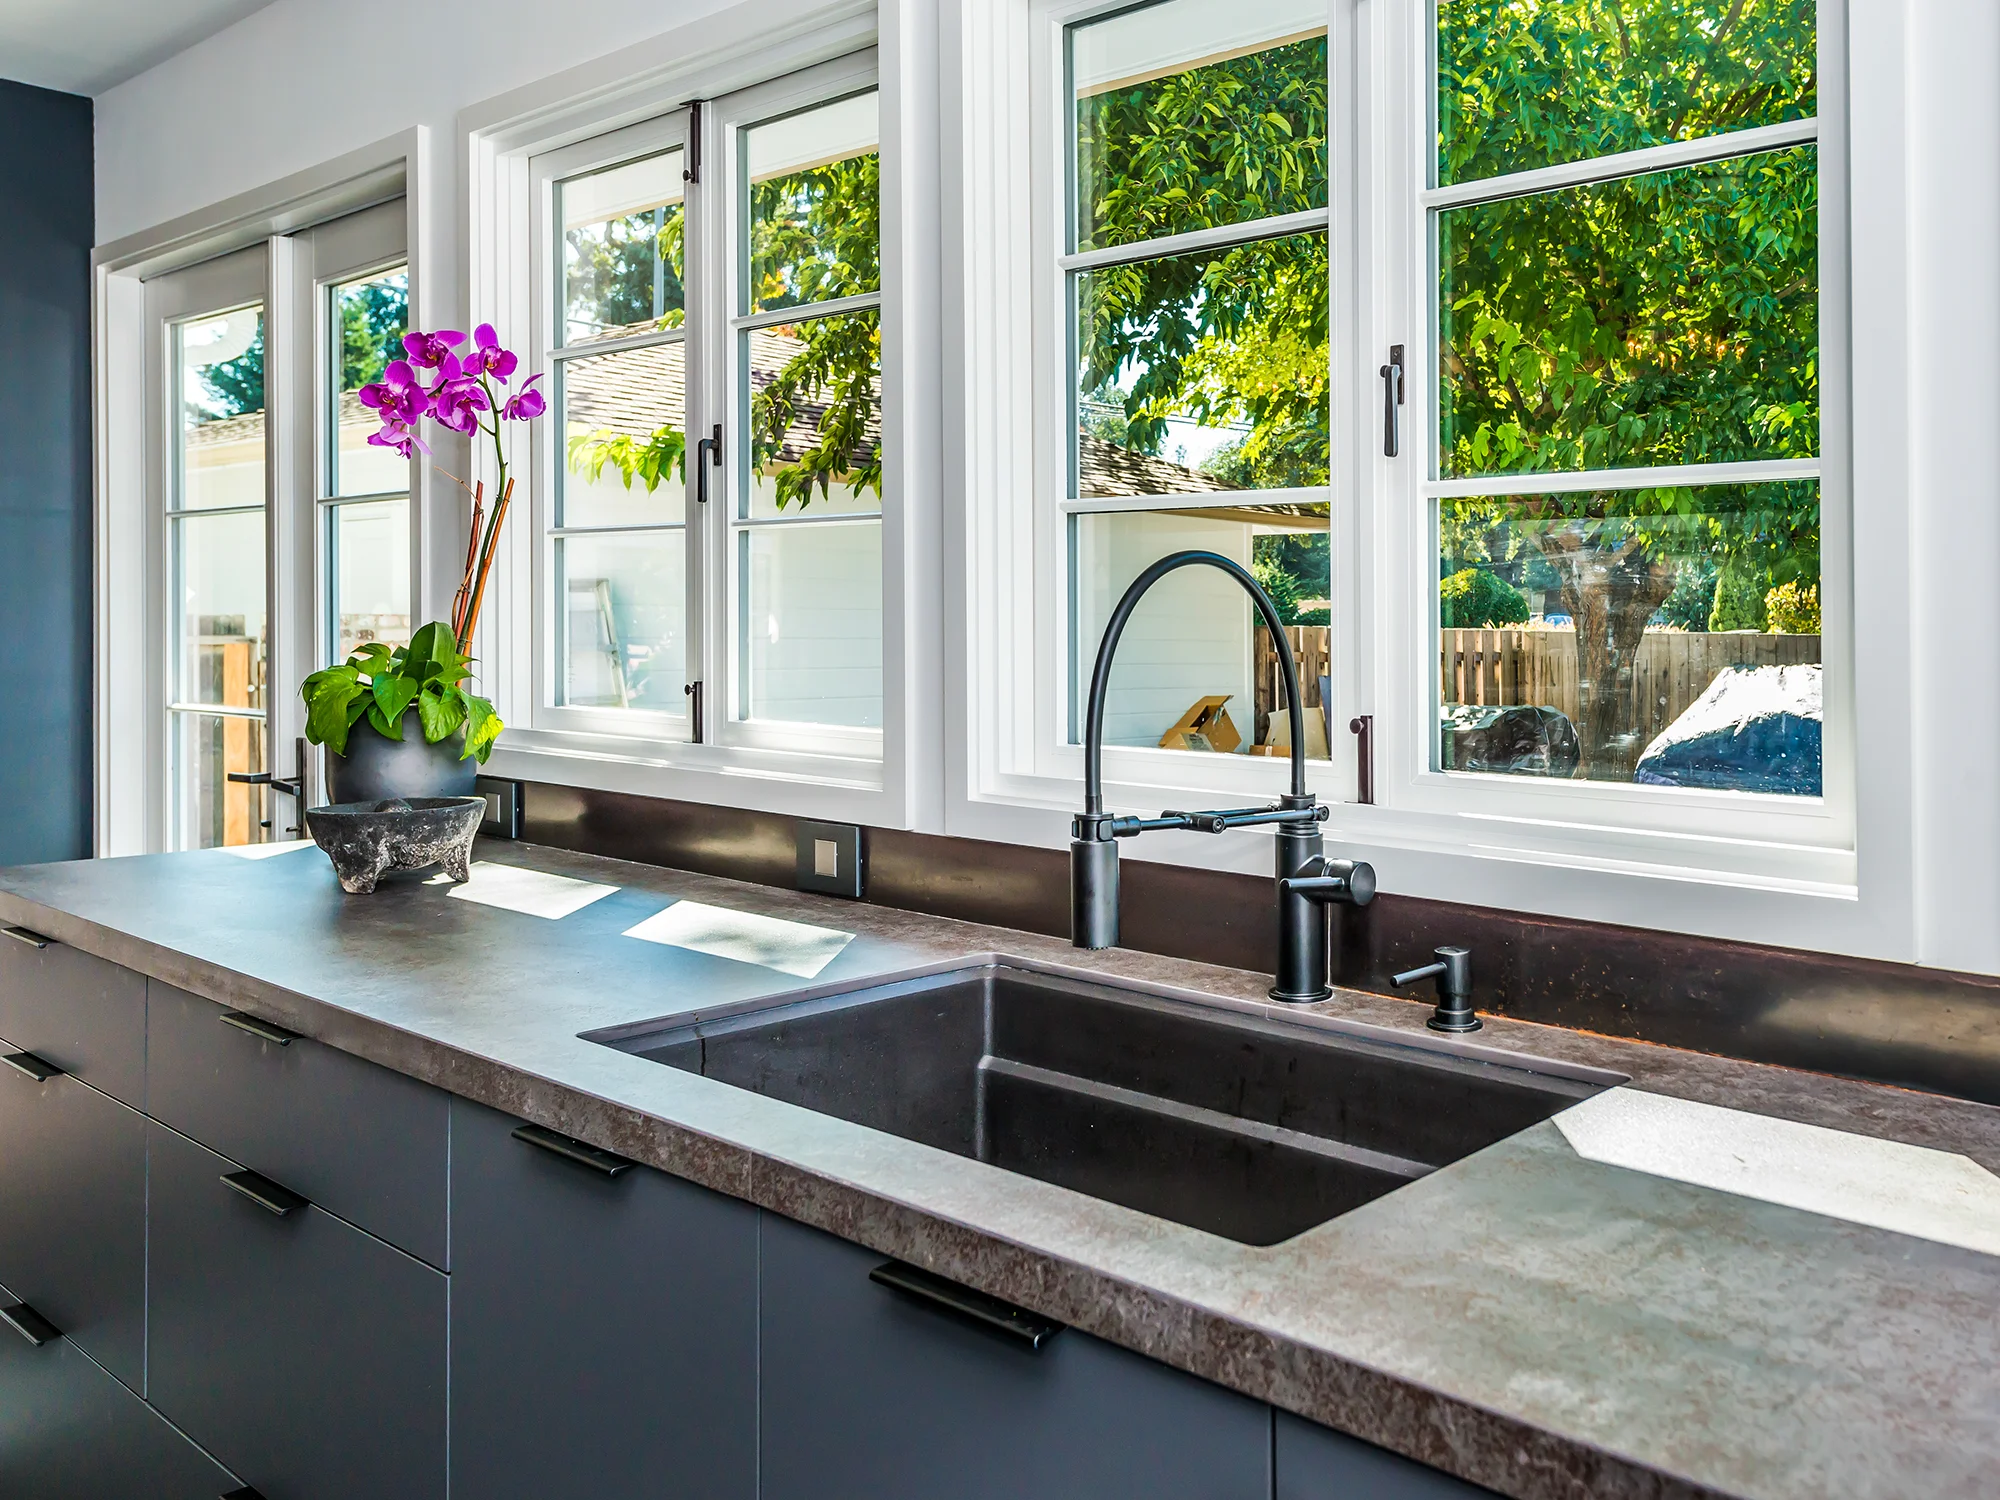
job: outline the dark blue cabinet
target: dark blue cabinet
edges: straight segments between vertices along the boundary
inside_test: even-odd
[[[15,1047],[39,1055],[67,1073],[134,1108],[145,1109],[146,980],[142,975],[19,927],[0,927],[0,1031]]]
[[[37,1347],[0,1327],[0,1493],[13,1500],[212,1500],[238,1486],[235,1480],[64,1337]]]
[[[1493,1500],[1494,1493],[1354,1438],[1281,1412],[1276,1415],[1274,1446],[1276,1500]]]
[[[678,1500],[755,1500],[756,1476],[757,1209],[642,1166],[610,1174],[515,1138],[516,1119],[455,1099],[452,1108],[451,1446],[453,1494],[478,1500],[543,1500],[554,1495],[671,1496]]]
[[[443,1274],[309,1204],[278,1214],[223,1181],[240,1167],[156,1123],[148,1126],[151,1181],[148,1389],[150,1402],[270,1500],[349,1500],[361,1496],[440,1500],[445,1495],[447,1283]],[[249,1184],[270,1203],[286,1205],[267,1185]]]
[[[1094,1500],[1270,1500],[1271,1408],[1072,1330],[1062,1331],[1037,1351],[870,1280],[882,1256],[768,1213],[763,1222],[760,1329],[762,1500],[1046,1500],[1052,1496],[1087,1496]]]
[[[34,1064],[25,1059],[15,1066],[0,1065],[0,1281],[133,1390],[143,1394],[146,1179],[145,1118],[69,1076],[33,1077]],[[11,1040],[0,1044],[0,1054],[18,1053]]]

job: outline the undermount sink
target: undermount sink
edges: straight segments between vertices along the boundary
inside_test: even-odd
[[[1485,1049],[1341,1022],[1291,1021],[1149,990],[1133,990],[1000,962],[805,999],[780,997],[725,1014],[589,1033],[587,1039],[786,1102],[1253,1245],[1273,1245],[1379,1197],[1622,1081],[1614,1074],[1494,1059]]]

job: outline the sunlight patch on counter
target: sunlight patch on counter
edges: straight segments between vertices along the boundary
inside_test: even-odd
[[[780,919],[729,910],[682,900],[627,930],[625,936],[768,968],[805,979],[816,978],[853,940],[853,934]]]

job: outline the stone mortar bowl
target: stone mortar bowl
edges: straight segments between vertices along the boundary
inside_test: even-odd
[[[471,846],[488,807],[483,796],[417,798],[327,805],[306,810],[305,821],[317,845],[328,854],[344,891],[357,894],[373,892],[381,875],[387,870],[413,870],[439,864],[454,881],[468,881]]]

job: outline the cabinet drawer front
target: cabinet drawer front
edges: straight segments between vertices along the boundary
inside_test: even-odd
[[[14,1500],[211,1500],[239,1483],[64,1338],[36,1348],[0,1328],[0,1464],[0,1492]]]
[[[1365,1496],[1372,1500],[1498,1500],[1494,1492],[1430,1468],[1360,1440],[1279,1411],[1276,1416],[1274,1444],[1276,1500],[1339,1500]]]
[[[152,1213],[149,1270],[148,1396],[158,1409],[261,1492],[307,1500],[376,1496],[428,1500],[445,1495],[446,1277],[310,1205],[279,1217],[221,1181],[238,1166],[154,1123],[148,1127]]]
[[[138,1113],[64,1075],[39,1082],[14,1068],[0,1066],[0,1280],[15,1298],[29,1304],[133,1390],[143,1392],[146,1153],[145,1121]],[[9,1040],[0,1050],[19,1051]]]
[[[13,1050],[29,1051],[136,1109],[145,1108],[146,979],[139,974],[15,926],[0,934],[0,1034],[14,1043]]]
[[[555,1495],[672,1496],[679,1500],[754,1500],[756,1492],[756,1208],[641,1166],[613,1176],[514,1138],[515,1119],[453,1100],[452,1442],[454,1493],[486,1500],[542,1500]]]
[[[763,1500],[1034,1500],[1073,1495],[1099,1500],[1269,1500],[1271,1412],[1269,1407],[1070,1329],[1059,1333],[1038,1351],[869,1279],[883,1256],[766,1213],[760,1255],[760,1457]]]
[[[286,1033],[251,1021],[257,1032],[223,1022],[229,1009],[168,985],[152,982],[148,1007],[150,1113],[155,1119],[299,1193],[317,1205],[437,1267],[446,1267],[449,1095],[304,1037],[280,1043],[256,1032]]]

